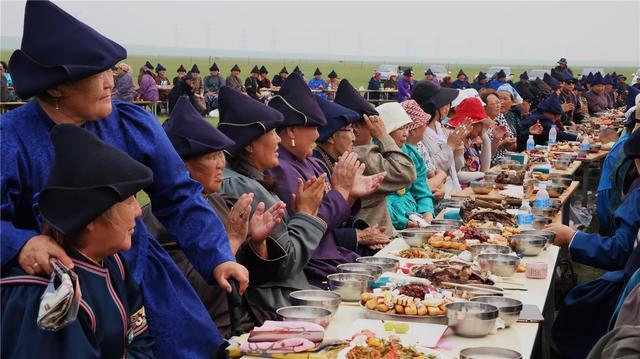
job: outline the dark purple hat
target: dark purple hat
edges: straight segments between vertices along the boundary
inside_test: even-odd
[[[560,115],[564,113],[564,112],[561,106],[561,102],[559,96],[555,93],[553,93],[546,98],[546,99],[542,101],[537,105],[537,109],[543,112],[547,112],[556,114]]]
[[[165,71],[166,71],[166,69],[162,64],[158,63],[155,69],[156,72]]]
[[[154,70],[154,68],[152,64],[147,60],[144,65],[144,67],[152,71]]]
[[[219,92],[219,108],[220,118],[218,129],[236,143],[228,147],[225,151],[233,155],[237,154],[246,146],[264,134],[280,125],[284,119],[281,113],[241,93],[224,85]]]
[[[326,119],[322,111],[314,98],[315,97],[307,85],[299,74],[294,72],[284,81],[277,95],[270,98],[268,102],[268,106],[277,110],[284,115],[284,121],[277,127],[300,126],[320,127],[326,124]]]
[[[338,77],[338,74],[333,70],[329,73],[328,78],[333,79]]]
[[[421,80],[414,85],[411,94],[411,98],[415,100],[425,112],[428,104],[432,104],[437,109],[453,101],[459,94],[459,90],[450,88],[441,87],[436,85],[431,81],[425,80]]]
[[[318,67],[317,67],[313,74],[315,76],[322,75],[322,73]]]
[[[594,74],[593,79],[591,82],[592,85],[600,85],[604,84],[604,80],[602,75],[600,72],[596,72],[596,74]]]
[[[378,115],[378,113],[372,105],[364,99],[356,89],[351,85],[347,79],[342,79],[339,84],[335,94],[334,102],[357,112],[362,116],[365,114],[369,116],[374,115]]]
[[[211,66],[210,65],[209,71],[220,71],[219,67],[218,67],[217,63],[214,62]]]
[[[567,63],[567,62],[566,58],[560,58],[560,60],[556,63],[566,65]]]
[[[546,73],[545,73],[543,77],[543,81],[553,90],[555,90],[560,86],[560,82],[553,77]]]
[[[497,73],[496,78],[497,79],[504,78],[508,77],[507,76],[503,69],[502,69]]]
[[[487,79],[487,78],[486,74],[481,71],[480,71],[477,77],[477,80],[483,80]]]
[[[263,64],[260,69],[260,74],[267,74],[269,73],[267,69]]]
[[[434,75],[434,74],[430,68],[425,71],[425,75]]]
[[[260,72],[259,67],[258,69],[257,65],[254,65],[254,66],[250,72],[251,73],[259,74]]]
[[[288,74],[288,72],[286,68],[286,66],[285,66],[280,70],[279,74],[285,73]]]
[[[182,63],[177,70],[177,72],[187,72],[186,67],[185,69]]]
[[[542,78],[537,77],[534,82],[534,85],[542,92],[546,94],[550,93],[553,91],[551,87],[545,82],[541,79]]]
[[[23,32],[21,47],[12,54],[9,63],[16,93],[23,99],[31,97],[61,83],[78,81],[109,69],[119,61],[127,57],[127,52],[123,47],[100,34],[90,27],[76,19],[49,1],[37,1],[31,0],[26,2]]]
[[[586,83],[588,84],[592,84],[594,79],[594,74],[591,72],[589,72],[588,76],[587,74],[587,79]]]
[[[361,120],[361,115],[354,111],[336,103],[331,102],[318,96],[314,96],[319,106],[327,119],[327,124],[318,128],[319,136],[316,142],[319,143],[324,143],[338,130],[343,127]]]
[[[190,71],[192,73],[198,73],[199,75],[200,71],[198,67],[197,64],[193,64],[193,65]]]
[[[80,232],[92,221],[101,215],[115,204],[124,200],[153,183],[153,174],[151,170],[122,151],[103,142],[88,131],[78,126],[67,124],[63,124],[54,127],[51,132],[51,138],[55,152],[55,156],[46,185],[39,195],[39,209],[42,216],[51,226],[65,235],[71,235]]]
[[[529,77],[526,70],[525,72],[524,72],[521,74],[520,74],[519,78],[525,80],[529,80]]]
[[[231,72],[236,71],[241,72],[241,71],[238,65],[236,64],[235,63],[231,70]]]
[[[199,113],[190,102],[189,97],[185,95],[179,98],[171,112],[170,118],[163,124],[163,128],[178,154],[184,160],[203,155],[209,153],[223,150],[233,145],[234,141],[229,138],[201,117]]]

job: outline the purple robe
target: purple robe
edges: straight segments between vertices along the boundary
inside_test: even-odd
[[[408,98],[410,96],[411,84],[410,82],[404,79],[404,78],[405,77],[401,78],[397,81],[397,88],[398,92],[396,95],[396,99],[398,102],[402,102]]]
[[[159,100],[159,94],[156,82],[152,76],[148,74],[144,74],[141,80],[139,86],[140,84],[139,90],[142,101],[150,101],[155,102]]]
[[[609,108],[611,108],[610,100],[604,92],[600,94],[596,94],[596,93],[592,91],[587,91],[583,96],[587,99],[588,105],[589,114],[593,115],[596,113],[604,111]]]
[[[333,230],[340,227],[350,216],[350,205],[339,192],[330,188],[330,180],[327,176],[327,190],[317,214],[327,225],[327,229],[318,247],[314,252],[305,269],[306,277],[312,285],[323,287],[322,282],[326,280],[326,275],[338,272],[336,265],[355,262],[359,254],[337,245]],[[307,180],[312,177],[317,177],[328,171],[317,159],[310,157],[301,162],[288,151],[280,146],[279,152],[279,165],[267,171],[267,175],[277,177],[282,181],[275,191],[276,195],[284,202],[290,215],[294,214],[292,194],[297,192],[297,178]]]

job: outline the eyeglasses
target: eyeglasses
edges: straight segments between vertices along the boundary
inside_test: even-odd
[[[349,132],[353,134],[354,133],[354,129],[352,128],[342,128],[337,131],[342,132]]]

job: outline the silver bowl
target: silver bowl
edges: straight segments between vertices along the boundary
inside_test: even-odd
[[[547,217],[534,216],[533,225],[534,228],[537,229],[541,230],[545,228],[546,226],[547,225],[552,223],[552,219],[551,219]]]
[[[288,306],[286,307],[282,307],[276,310],[276,313],[286,321],[299,321],[316,323],[326,328],[329,324],[332,315],[331,311],[325,308],[313,306]]]
[[[496,320],[499,314],[498,308],[493,305],[476,302],[453,302],[445,305],[448,325],[454,332],[457,335],[465,337],[482,337],[488,335],[494,329]]]
[[[485,173],[483,180],[489,182],[495,182],[498,176],[498,173]]]
[[[299,291],[291,292],[289,295],[294,305],[301,306],[306,306],[321,307],[330,310],[333,316],[337,310],[342,300],[340,293],[322,290],[301,290]]]
[[[522,302],[518,300],[512,298],[491,296],[482,296],[471,299],[472,302],[479,302],[488,304],[496,306],[499,310],[499,316],[505,323],[506,327],[509,327],[515,323],[518,319],[522,310],[523,306]]]
[[[550,180],[552,183],[562,187],[567,188],[571,185],[572,181],[572,179],[571,178],[561,177],[552,177],[554,178],[550,178]]]
[[[550,198],[550,207],[554,209],[556,213],[560,210],[562,205],[562,201],[558,199]]]
[[[370,275],[374,277],[374,278],[378,278],[383,272],[383,268],[381,266],[367,263],[345,263],[336,266],[340,273],[356,273]]]
[[[547,208],[533,207],[532,210],[534,216],[544,217],[551,218],[554,216],[556,211],[551,207]]]
[[[382,267],[383,272],[395,272],[400,262],[398,259],[382,257],[377,257],[370,256],[366,257],[360,257],[356,259],[356,262],[361,263],[365,263],[377,265]]]
[[[568,159],[572,162],[576,160],[578,155],[578,154],[574,152],[566,152],[564,153],[560,153],[556,158]]]
[[[431,226],[449,226],[457,228],[458,228],[464,223],[460,220],[450,219],[433,219],[431,223]]]
[[[408,229],[397,232],[401,236],[402,236],[407,244],[412,247],[420,247],[431,238],[434,234],[438,234],[444,232],[444,230],[433,229],[426,227],[427,228],[412,229]]]
[[[466,348],[460,351],[460,359],[481,359],[485,358],[498,359],[522,359],[522,355],[514,350],[504,348],[494,347],[473,347],[469,348]]]
[[[512,160],[509,158],[503,157],[505,158],[500,159],[498,162],[501,169],[506,170],[510,169],[511,164],[512,165],[514,165],[518,162],[514,160]]]
[[[590,150],[588,150],[592,153],[598,153],[601,149],[602,145],[600,144],[591,144],[590,146]]]
[[[344,301],[359,301],[361,297],[361,294],[369,290],[371,283],[374,279],[374,277],[370,275],[355,273],[337,273],[335,274],[331,274],[327,276],[331,291],[339,292]]]
[[[547,185],[546,189],[549,195],[549,197],[554,198],[558,198],[563,193],[565,188],[563,186],[556,184],[551,183],[550,185]]]
[[[559,170],[564,170],[568,169],[572,162],[569,158],[557,158],[551,160],[551,163],[554,169]]]
[[[510,237],[510,240],[513,247],[517,254],[522,254],[526,256],[534,256],[539,254],[545,247],[547,243],[547,239],[545,237],[532,235],[528,234],[518,234]]]
[[[469,184],[471,188],[475,194],[487,194],[489,193],[493,190],[495,183],[493,182],[477,181],[473,181]]]
[[[551,231],[547,230],[528,229],[530,230],[521,230],[519,234],[528,235],[541,236],[546,238],[547,240],[547,246],[554,243],[555,237],[555,233]]]
[[[465,200],[461,198],[457,198],[453,197],[452,198],[444,199],[439,203],[439,207],[443,208],[443,209],[448,207],[451,208],[461,208],[464,204]]]
[[[514,160],[513,162],[508,164],[508,168],[511,170],[518,171],[524,170],[525,166],[519,162]]]
[[[509,246],[496,244],[474,244],[469,247],[469,251],[471,252],[474,257],[476,257],[481,254],[495,254],[493,253],[507,254],[511,253],[511,249]]]
[[[476,259],[482,271],[489,271],[496,276],[505,277],[511,277],[515,273],[519,260],[517,256],[509,254],[499,253],[485,253],[477,255]]]
[[[486,235],[497,234],[501,234],[502,232],[502,230],[498,228],[488,227],[477,227],[476,229],[486,234]]]

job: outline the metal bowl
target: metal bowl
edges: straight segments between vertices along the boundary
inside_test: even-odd
[[[519,260],[517,256],[509,254],[499,253],[484,253],[478,255],[476,258],[481,270],[488,271],[497,276],[504,277],[510,277],[515,273]]]
[[[486,234],[486,235],[497,234],[501,234],[502,232],[502,230],[498,228],[488,227],[477,227],[476,229]]]
[[[522,230],[521,229],[520,234],[526,235],[530,235],[539,236],[546,238],[547,242],[547,246],[554,243],[555,237],[555,233],[551,231],[547,230],[530,229],[528,230]]]
[[[552,167],[557,170],[564,170],[568,169],[572,162],[569,158],[557,158],[551,160]]]
[[[561,208],[562,206],[562,201],[558,199],[555,199],[551,198],[550,201],[550,207],[554,209],[557,213]]]
[[[374,276],[358,273],[338,273],[334,274],[327,275],[331,291],[340,293],[344,301],[359,301],[362,293],[363,293],[369,290],[371,283],[374,279]]]
[[[476,302],[453,302],[445,305],[448,325],[454,332],[457,335],[465,337],[482,337],[488,335],[494,329],[496,320],[499,314],[498,308],[493,305]]]
[[[457,228],[458,228],[464,223],[460,220],[450,219],[433,219],[431,223],[432,226],[441,226],[441,225],[445,226],[449,226]]]
[[[461,208],[464,204],[465,200],[461,198],[450,197],[452,198],[447,198],[442,200],[439,205],[442,208],[448,208],[446,207],[455,208]]]
[[[504,157],[498,161],[500,168],[504,170],[510,169],[510,166],[517,163],[518,162],[509,158]]]
[[[534,256],[539,254],[545,247],[547,243],[547,239],[545,237],[527,234],[518,234],[510,237],[510,240],[513,247],[517,254],[522,254],[526,256]]]
[[[601,150],[602,146],[602,144],[591,144],[590,146],[590,150],[588,150],[592,153],[597,153]]]
[[[495,254],[493,253],[507,254],[511,253],[511,249],[509,246],[497,244],[490,244],[484,243],[486,244],[476,244],[469,246],[469,250],[475,258],[476,257],[481,254]]]
[[[313,306],[289,306],[285,307],[281,307],[275,311],[284,321],[299,321],[316,323],[326,328],[329,324],[330,320],[332,316],[332,312],[326,308]]]
[[[483,180],[487,182],[495,182],[499,174],[497,173],[485,173]]]
[[[549,197],[554,198],[558,198],[563,193],[565,188],[563,186],[556,184],[551,183],[550,185],[548,184],[546,188],[547,191],[549,195]]]
[[[325,308],[332,312],[332,316],[336,312],[342,300],[342,298],[340,294],[336,292],[321,290],[302,290],[298,291],[292,292],[289,295],[292,301],[292,303],[298,306],[309,306]]]
[[[360,257],[356,259],[356,262],[361,263],[365,263],[377,265],[383,268],[383,272],[395,272],[400,262],[398,259],[382,257],[377,257],[370,256],[366,257]]]
[[[383,268],[381,266],[367,263],[345,263],[336,266],[340,273],[356,273],[370,275],[374,277],[374,278],[378,278],[383,272]]]
[[[545,228],[546,226],[552,222],[552,219],[551,219],[547,217],[534,216],[533,225],[534,229],[538,229],[541,230]]]
[[[506,297],[486,296],[472,298],[471,301],[474,302],[479,302],[488,304],[496,306],[499,310],[499,317],[505,321],[506,327],[509,327],[517,321],[519,317],[523,307],[523,305],[521,301],[511,298]]]
[[[494,182],[478,181],[473,181],[469,184],[471,188],[475,194],[486,194],[490,193],[493,189],[495,184]]]
[[[544,217],[551,218],[555,215],[555,209],[551,207],[548,208],[534,207],[532,209],[534,216]]]
[[[494,347],[474,347],[470,348],[466,348],[460,351],[460,359],[515,359],[522,359],[522,355],[516,351],[504,348]]]
[[[578,154],[574,152],[564,152],[566,153],[561,153],[556,157],[559,158],[568,159],[572,162],[576,160],[578,156]]]
[[[571,178],[563,177],[554,177],[549,179],[553,184],[566,188],[567,188],[571,185],[572,181],[572,179]]]
[[[510,170],[519,171],[523,170],[525,168],[524,164],[523,164],[515,160],[508,164],[508,167]]]
[[[415,247],[420,247],[429,240],[429,238],[435,234],[444,232],[440,230],[436,230],[430,229],[428,231],[426,227],[424,230],[407,230],[399,231],[398,234],[403,237],[408,246]]]

